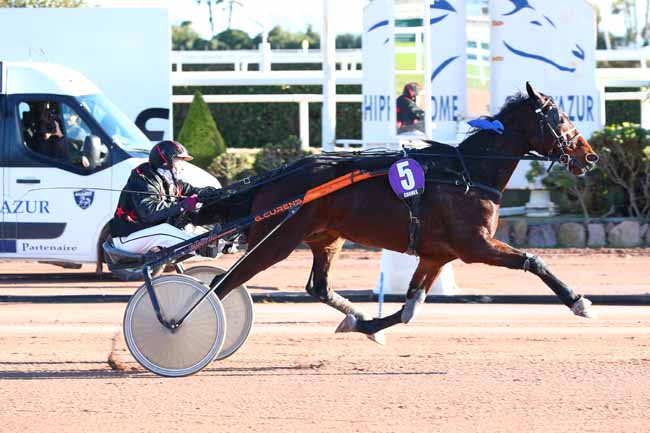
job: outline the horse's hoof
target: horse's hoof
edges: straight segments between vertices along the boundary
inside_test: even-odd
[[[426,295],[425,290],[419,289],[416,293],[411,299],[407,299],[403,307],[401,315],[401,319],[402,323],[407,324],[420,312],[423,305],[426,299]]]
[[[378,331],[377,333],[373,334],[366,335],[368,339],[369,339],[380,345],[386,345],[386,339],[385,335],[383,331]]]
[[[357,318],[351,314],[347,314],[345,318],[341,322],[336,329],[335,333],[349,332],[353,332],[357,331]]]
[[[596,319],[597,315],[589,310],[592,304],[592,302],[586,298],[580,297],[571,307],[571,311],[576,315],[582,317],[592,319]]]

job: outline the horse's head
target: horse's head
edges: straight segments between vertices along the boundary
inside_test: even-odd
[[[567,116],[555,103],[552,98],[536,91],[529,82],[526,82],[526,89],[533,107],[533,115],[525,128],[529,142],[533,150],[543,155],[558,157],[560,163],[566,167],[572,174],[580,176],[593,169],[599,158],[587,141],[580,133]]]

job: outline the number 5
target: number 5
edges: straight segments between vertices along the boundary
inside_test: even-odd
[[[398,174],[401,180],[400,182],[403,189],[406,191],[412,190],[415,186],[415,182],[412,170],[408,167],[410,161],[406,160],[398,163],[397,166]]]

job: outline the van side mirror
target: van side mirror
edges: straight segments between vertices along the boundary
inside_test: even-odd
[[[105,147],[101,142],[100,138],[94,135],[88,135],[84,141],[82,152],[82,165],[86,168],[92,170],[102,165],[105,159],[102,156],[102,151]]]

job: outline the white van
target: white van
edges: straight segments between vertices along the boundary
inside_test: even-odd
[[[70,68],[49,63],[0,62],[0,144],[2,164],[2,196],[0,240],[0,259],[26,259],[65,264],[97,263],[101,272],[102,244],[108,233],[108,224],[116,207],[120,191],[124,186],[132,169],[145,160],[152,144],[141,131],[86,78]],[[181,177],[195,186],[220,186],[216,179],[197,167],[189,164]]]

